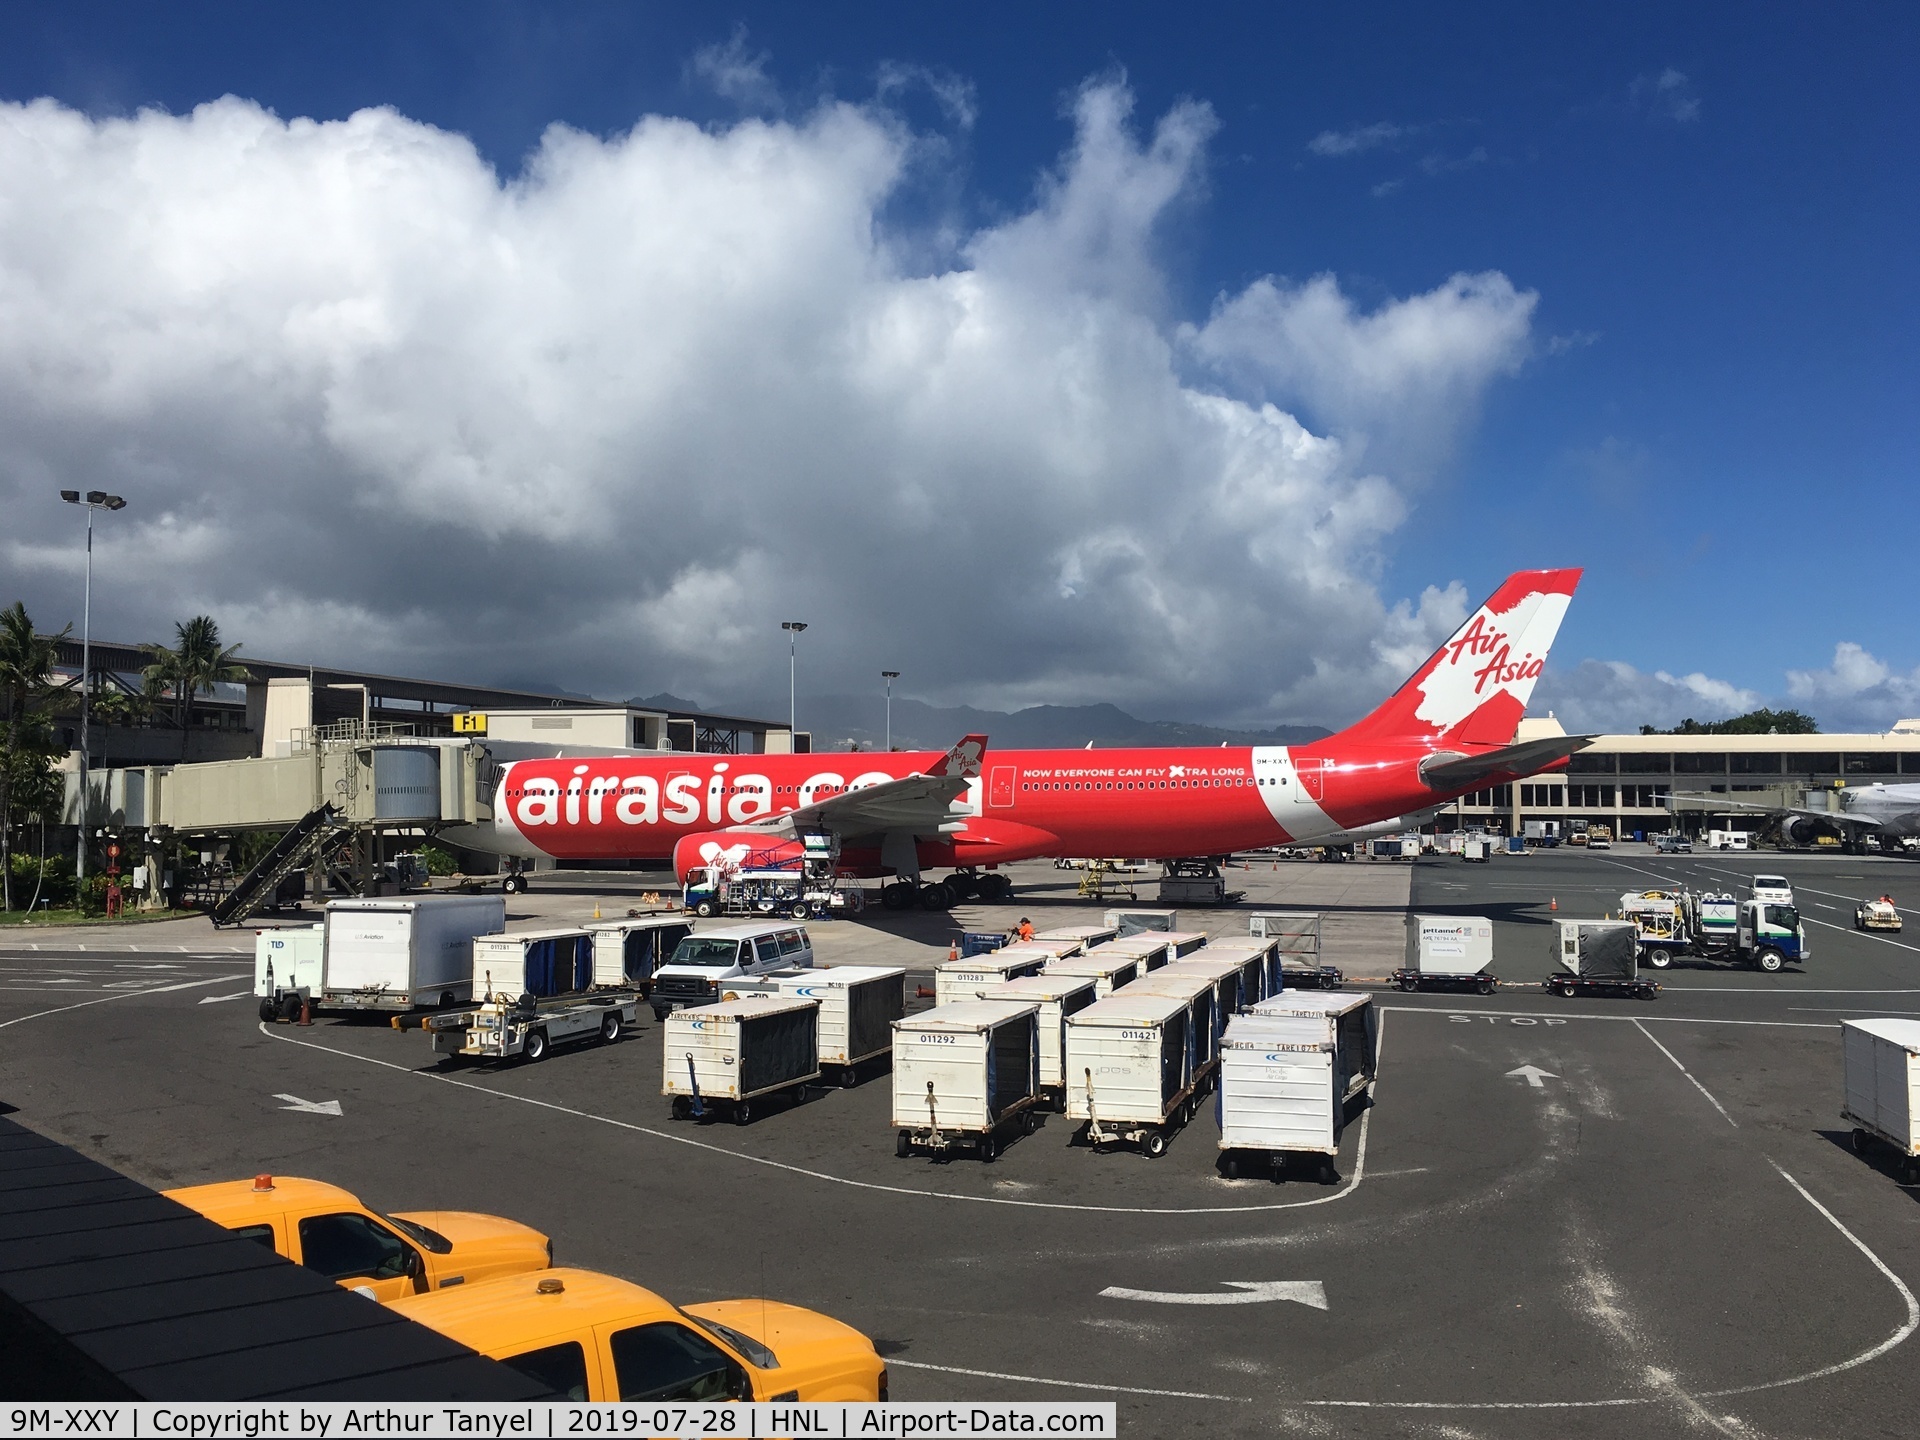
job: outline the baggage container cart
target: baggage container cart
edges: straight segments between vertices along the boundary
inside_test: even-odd
[[[1912,1184],[1920,1180],[1920,1020],[1895,1017],[1843,1021],[1844,1104],[1841,1116],[1853,1125],[1852,1141],[1856,1151],[1867,1154],[1879,1141],[1893,1148],[1899,1156],[1901,1183]]]
[[[1177,911],[1169,909],[1109,909],[1104,913],[1103,921],[1106,926],[1116,930],[1121,939],[1137,934],[1167,933],[1177,931]]]
[[[1195,951],[1205,947],[1209,941],[1209,937],[1205,932],[1187,931],[1171,931],[1162,933],[1159,937],[1167,942],[1169,961],[1186,957]]]
[[[1003,1000],[972,1000],[938,1007],[894,1022],[893,1120],[897,1128],[896,1154],[903,1159],[920,1150],[938,1155],[969,1148],[981,1161],[991,1163],[1012,1133],[1030,1133],[1039,1124],[1038,1004]]]
[[[1356,1093],[1329,1016],[1249,1013],[1235,1016],[1224,1033],[1217,1104],[1223,1172],[1233,1179],[1283,1171],[1291,1154],[1315,1156],[1321,1183],[1335,1183],[1339,1178],[1335,1164],[1350,1094]]]
[[[1097,1002],[1096,983],[1092,977],[1043,974],[1019,978],[986,992],[982,999],[1037,1004],[1038,1087],[1042,1103],[1063,1114],[1066,1107],[1066,1084],[1064,1064],[1064,1034],[1066,1017]]]
[[[1333,1024],[1341,1071],[1346,1077],[1343,1099],[1352,1097],[1371,1084],[1376,1075],[1378,1040],[1378,1016],[1371,994],[1334,995],[1322,992],[1288,992],[1263,1001],[1246,1012],[1253,1015],[1291,1017],[1322,1015]]]
[[[599,990],[545,998],[524,994],[513,996],[498,992],[478,1006],[428,1016],[422,1027],[429,1032],[434,1053],[464,1060],[522,1060],[531,1064],[545,1058],[556,1045],[594,1039],[603,1044],[617,1044],[627,1028],[636,1024],[641,1002],[636,991]]]
[[[587,922],[583,927],[593,938],[593,977],[595,985],[634,988],[644,997],[651,993],[653,972],[672,957],[681,939],[692,933],[692,924],[682,916],[655,915],[617,920]]]
[[[1280,988],[1278,941],[1251,937],[1239,938],[1231,937],[1211,944],[1204,950],[1175,964],[1229,965],[1239,970],[1241,982],[1235,995],[1222,997],[1230,1004],[1228,1013],[1255,1003]]]
[[[422,1008],[449,1007],[471,998],[474,938],[504,931],[505,895],[448,895],[405,898],[342,899],[329,902],[325,914],[324,1005],[331,1010],[400,1013]]]
[[[823,1074],[849,1088],[858,1082],[860,1067],[890,1054],[893,1036],[892,1023],[905,1015],[905,969],[901,967],[848,965],[789,970],[728,983],[726,995],[773,994],[817,1002],[820,1008],[817,1029],[818,1059]]]
[[[595,984],[595,938],[580,927],[557,927],[478,937],[474,940],[470,992],[481,1003],[501,996],[511,1000],[527,994],[536,1000],[589,991]]]
[[[1032,938],[1040,942],[1067,940],[1076,941],[1086,950],[1119,938],[1118,926],[1082,924],[1055,927],[1036,932]]]
[[[1016,946],[973,957],[944,961],[934,967],[936,1007],[979,999],[985,990],[999,986],[1012,979],[1037,974],[1052,957],[1044,951]]]
[[[1423,989],[1470,990],[1483,995],[1492,994],[1500,982],[1489,970],[1493,960],[1491,920],[1485,917],[1417,915],[1416,920],[1416,951],[1414,967],[1396,969],[1389,974],[1389,981],[1408,994]]]
[[[1151,993],[1183,997],[1188,1003],[1192,1020],[1190,1031],[1192,1083],[1196,1096],[1204,1095],[1217,1067],[1219,1034],[1224,1027],[1225,1017],[1220,1008],[1219,995],[1222,981],[1211,973],[1172,973],[1172,967],[1167,967],[1140,982]]]
[[[1137,962],[1137,973],[1142,974],[1162,967],[1173,959],[1171,949],[1164,937],[1150,932],[1138,932],[1133,935],[1123,935],[1096,948],[1092,953],[1102,956],[1129,956]]]
[[[1196,1108],[1193,1005],[1190,997],[1153,991],[1150,978],[1078,1012],[1066,1020],[1065,1051],[1069,1119],[1084,1121],[1087,1141],[1095,1146],[1117,1142],[1136,1144],[1149,1159],[1165,1155],[1171,1134],[1193,1117]]]
[[[1248,918],[1251,937],[1274,940],[1278,951],[1269,977],[1268,994],[1287,988],[1338,990],[1345,981],[1341,969],[1322,961],[1324,916],[1317,912],[1260,912]]]
[[[325,924],[315,924],[259,930],[256,935],[254,995],[259,998],[258,1016],[265,1022],[297,1020],[303,1007],[310,1007],[315,997],[323,992]]]
[[[814,1000],[772,995],[755,995],[740,999],[675,1011],[664,1021],[663,1094],[670,1096],[670,1113],[675,1120],[704,1119],[715,1113],[728,1113],[736,1124],[750,1123],[755,1100],[780,1093],[797,1093],[820,1076],[817,1039],[819,1006]]]
[[[1638,976],[1638,931],[1634,922],[1625,920],[1556,919],[1551,958],[1562,968],[1548,976],[1543,988],[1567,998],[1583,995],[1629,996],[1651,1000],[1661,992],[1659,984]]]
[[[1216,1028],[1224,1027],[1227,1018],[1264,998],[1265,958],[1258,955],[1213,954],[1211,950],[1206,954],[1172,964],[1156,974],[1162,977],[1191,976],[1213,980],[1215,991]]]
[[[1052,976],[1088,978],[1096,982],[1097,996],[1102,999],[1137,979],[1142,971],[1138,958],[1124,952],[1104,953],[1109,946],[1096,951],[1047,961],[1041,973]]]
[[[960,958],[969,958],[973,956],[990,953],[1003,947],[1008,944],[1008,936],[1000,932],[962,932],[958,944]]]

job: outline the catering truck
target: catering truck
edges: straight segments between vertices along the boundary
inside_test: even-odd
[[[325,915],[323,1005],[334,1010],[399,1013],[424,1008],[447,1008],[470,998],[474,939],[504,931],[505,900],[503,895],[447,895],[404,898],[345,899],[328,902]]]

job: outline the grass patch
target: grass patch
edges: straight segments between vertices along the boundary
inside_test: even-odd
[[[0,927],[29,928],[52,928],[82,926],[108,926],[131,925],[192,917],[206,912],[194,910],[133,911],[111,920],[99,913],[71,909],[54,908],[30,912],[20,909],[0,912]]]

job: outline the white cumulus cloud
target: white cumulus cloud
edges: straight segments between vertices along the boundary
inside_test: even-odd
[[[1646,673],[1625,662],[1587,659],[1574,666],[1549,669],[1538,684],[1529,708],[1531,714],[1544,715],[1551,711],[1570,733],[1636,733],[1643,724],[1669,730],[1689,718],[1705,722],[1724,719],[1753,709],[1764,703],[1761,694],[1700,672],[1675,675],[1661,669]]]
[[[1794,701],[1818,713],[1827,728],[1870,731],[1884,730],[1900,719],[1920,716],[1920,668],[1902,674],[1855,642],[1837,643],[1831,665],[1823,670],[1788,670],[1788,692]]]
[[[883,104],[821,103],[804,116],[706,128],[660,115],[606,138],[554,126],[518,175],[502,178],[460,137],[381,108],[336,121],[286,120],[232,96],[180,114],[95,119],[48,101],[0,106],[0,591],[55,627],[78,611],[77,519],[56,489],[105,487],[131,502],[101,526],[94,633],[144,640],[203,610],[255,653],[450,678],[553,684],[613,696],[667,689],[722,700],[784,691],[782,618],[804,619],[802,689],[872,688],[882,667],[906,672],[905,693],[990,704],[1108,699],[1154,714],[1338,721],[1366,708],[1469,601],[1446,587],[1396,606],[1372,582],[1404,512],[1403,485],[1525,353],[1534,298],[1497,274],[1461,276],[1363,315],[1330,279],[1256,282],[1181,336],[1156,240],[1168,215],[1200,196],[1212,112],[1185,103],[1140,132],[1124,84],[1101,81],[1075,98],[1072,139],[1024,211],[959,239],[937,265],[888,232],[886,210],[932,147]],[[767,110],[761,61],[740,37],[695,62],[707,82]]]

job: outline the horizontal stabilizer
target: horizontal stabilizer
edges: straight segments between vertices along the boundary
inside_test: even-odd
[[[1440,752],[1421,765],[1421,778],[1432,789],[1450,791],[1468,790],[1496,777],[1526,777],[1594,743],[1598,736],[1579,735],[1549,737],[1511,745],[1481,754],[1469,756]]]

